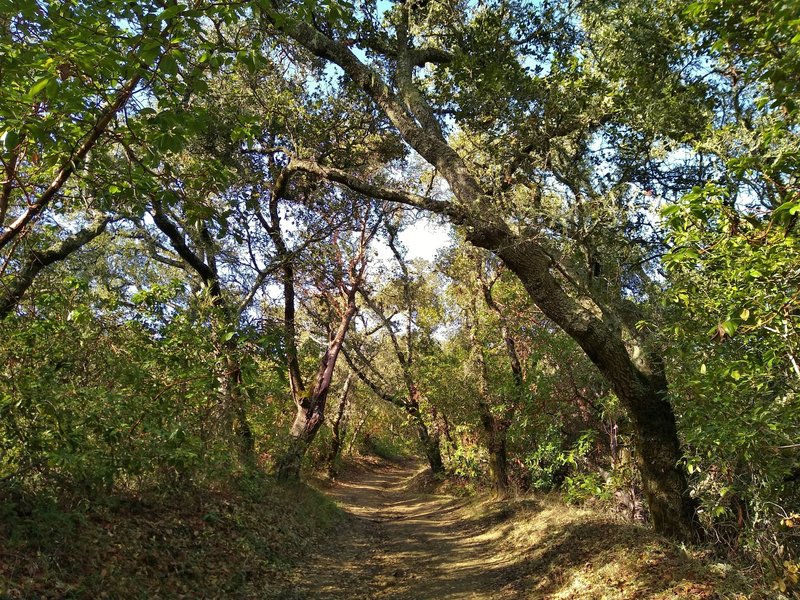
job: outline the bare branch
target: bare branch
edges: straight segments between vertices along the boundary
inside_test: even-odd
[[[372,198],[395,202],[447,216],[456,224],[466,224],[467,216],[464,211],[455,206],[451,202],[435,200],[427,197],[403,191],[374,184],[353,175],[343,170],[332,167],[322,166],[315,162],[297,158],[292,158],[288,168],[292,170],[303,171],[340,184],[356,192]]]

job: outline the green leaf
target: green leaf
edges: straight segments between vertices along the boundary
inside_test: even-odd
[[[167,54],[162,57],[160,65],[160,69],[164,74],[169,75],[173,75],[177,74],[178,70],[178,66],[177,62],[175,58],[172,54]]]
[[[725,333],[729,336],[733,336],[736,331],[737,327],[736,323],[730,320],[727,320],[721,324],[721,327]]]
[[[676,213],[680,210],[680,206],[676,204],[672,204],[663,208],[661,211],[661,215],[665,217]]]
[[[53,77],[48,81],[46,88],[46,93],[49,98],[55,98],[58,92],[59,86],[57,78]]]
[[[159,54],[161,50],[161,40],[150,40],[143,45],[140,56],[142,61],[147,65],[153,62]]]
[[[172,5],[165,9],[157,15],[156,19],[162,21],[166,21],[170,19],[179,14],[182,10],[184,6],[178,5]]]
[[[19,143],[20,137],[18,133],[13,131],[4,131],[0,136],[0,142],[6,151],[10,151],[14,149],[17,145]]]
[[[38,81],[32,86],[28,92],[28,96],[32,98],[34,97],[44,90],[55,78],[51,75],[43,78]]]

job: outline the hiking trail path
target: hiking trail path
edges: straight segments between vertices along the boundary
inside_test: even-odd
[[[330,539],[330,544],[311,559],[295,581],[292,598],[305,598],[361,600],[395,600],[462,599],[501,600],[521,597],[520,580],[515,565],[496,553],[495,543],[500,533],[495,526],[502,513],[486,519],[464,520],[460,514],[467,500],[409,490],[407,486],[423,469],[418,462],[392,463],[382,462],[360,466],[335,483],[323,484],[323,491],[347,513],[346,519]]]

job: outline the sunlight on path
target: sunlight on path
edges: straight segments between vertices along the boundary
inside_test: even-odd
[[[722,569],[717,565],[706,565],[688,552],[644,528],[599,511],[565,506],[558,497],[519,497],[507,502],[494,502],[487,498],[459,499],[419,492],[421,463],[394,464],[363,459],[335,484],[318,484],[323,492],[338,503],[347,516],[323,544],[316,546],[282,588],[268,590],[269,598],[284,600],[710,600],[751,597],[740,593],[751,586],[738,578],[736,569]]]
[[[369,466],[324,490],[350,515],[345,527],[327,549],[321,549],[314,568],[301,574],[302,581],[297,582],[293,597],[343,599],[502,599],[519,597],[513,566],[494,554],[493,543],[499,534],[491,528],[457,518],[458,509],[465,503],[456,499],[409,492],[404,487],[420,470],[420,464],[410,463],[403,466],[382,464]]]

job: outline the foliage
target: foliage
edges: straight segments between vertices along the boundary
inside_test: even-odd
[[[689,451],[687,458],[699,496],[704,500],[707,519],[717,524],[725,537],[760,536],[767,531],[775,531],[788,509],[800,499],[794,475],[798,464],[795,441],[800,433],[800,422],[797,418],[800,377],[796,360],[798,335],[797,294],[800,276],[797,266],[797,239],[793,234],[754,215],[731,207],[723,190],[709,186],[685,197],[681,203],[665,209],[676,247],[668,259],[673,279],[669,292],[670,312],[680,313],[667,335],[674,348],[673,389]],[[725,420],[709,419],[711,414],[727,414]],[[742,530],[745,520],[754,529]]]
[[[664,340],[671,346],[673,393],[688,451],[686,457],[707,525],[734,550],[742,544],[758,551],[776,575],[784,571],[776,557],[794,557],[798,551],[796,534],[780,525],[800,499],[797,481],[798,397],[800,374],[797,363],[798,317],[798,263],[796,170],[798,153],[796,83],[787,73],[798,61],[794,2],[770,5],[713,0],[692,3],[685,13],[719,72],[716,84],[720,105],[720,126],[709,131],[697,148],[714,156],[708,180],[662,211],[673,247],[665,260],[668,270]]]
[[[701,28],[701,35],[715,54],[733,62],[736,67],[744,69],[746,78],[759,80],[770,85],[765,101],[777,106],[782,106],[795,115],[798,109],[797,100],[800,90],[795,74],[800,63],[800,35],[797,30],[797,0],[785,0],[777,2],[730,0],[701,0],[690,4],[686,9],[687,16]]]
[[[2,407],[3,416],[0,437],[4,450],[0,473],[5,480],[19,477],[44,489],[53,484],[91,496],[101,490],[138,489],[159,482],[190,481],[221,476],[236,460],[227,443],[216,431],[218,416],[215,411],[220,365],[209,337],[198,337],[197,321],[181,314],[154,331],[147,322],[163,315],[166,306],[183,287],[159,286],[135,295],[149,317],[130,320],[115,306],[92,295],[86,282],[75,278],[65,290],[37,298],[37,314],[4,320]],[[275,369],[267,362],[260,381],[250,378],[252,393],[263,394],[281,382],[268,378]],[[252,376],[257,370],[253,359],[244,368]],[[255,421],[272,423],[274,417],[268,413]]]
[[[800,39],[797,0],[591,1],[376,2],[186,3],[12,1],[0,19],[0,298],[7,310],[0,317],[0,493],[6,498],[0,520],[20,554],[61,527],[73,533],[119,498],[242,485],[273,500],[283,492],[260,477],[290,440],[291,398],[302,400],[286,372],[296,352],[298,372],[324,367],[359,216],[369,213],[382,249],[374,252],[346,349],[377,385],[356,394],[343,448],[392,459],[440,449],[450,474],[477,482],[489,480],[498,455],[507,458],[512,479],[521,489],[561,489],[569,503],[628,494],[632,515],[649,470],[637,471],[649,419],[634,419],[631,389],[648,387],[644,404],[676,414],[683,451],[665,462],[679,480],[687,470],[704,526],[731,551],[758,554],[783,592],[795,585],[800,544],[795,512],[800,502],[800,273],[798,243],[800,148]],[[455,225],[454,243],[432,263],[409,260],[401,236],[419,209],[437,212]],[[217,497],[207,522],[237,530],[242,546],[270,545],[268,527],[250,540],[241,526],[260,510],[250,503],[240,523]],[[101,218],[106,231],[47,262],[44,256]],[[324,430],[304,461],[312,469],[325,459],[329,435]],[[95,592],[108,577],[64,584],[63,594]],[[182,545],[183,523],[199,520],[168,509]],[[250,584],[233,582],[219,593],[236,594]],[[168,560],[149,544],[150,560]],[[466,238],[495,254],[467,248]],[[314,497],[302,509],[316,515]]]

